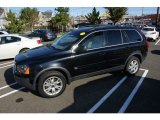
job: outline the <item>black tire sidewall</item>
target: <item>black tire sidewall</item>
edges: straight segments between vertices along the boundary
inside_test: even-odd
[[[140,60],[136,57],[132,56],[134,57],[131,57],[127,63],[127,64],[125,68],[125,73],[128,75],[135,75],[139,70],[140,66]],[[137,69],[136,73],[132,74],[130,73],[128,69],[129,68],[129,64],[134,60],[136,60],[138,63],[138,71]]]
[[[39,88],[37,88],[40,95],[41,96],[47,98],[51,98],[56,97],[62,94],[64,91],[66,87],[66,78],[63,76],[64,75],[59,72],[48,72],[44,74],[39,78],[38,87]],[[43,85],[45,81],[46,80],[50,77],[51,77],[54,76],[58,77],[62,80],[62,84],[63,84],[62,88],[60,92],[54,95],[50,95],[46,94],[44,90],[43,89]]]

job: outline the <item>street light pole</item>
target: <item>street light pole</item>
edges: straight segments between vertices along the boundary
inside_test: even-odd
[[[157,7],[157,11],[156,20],[156,27],[158,27],[159,17],[159,7]]]
[[[142,22],[144,26],[144,19],[143,16],[144,18],[143,10],[143,6],[142,9]]]

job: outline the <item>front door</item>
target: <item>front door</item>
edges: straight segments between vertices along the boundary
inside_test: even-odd
[[[105,41],[103,32],[96,32],[91,34],[87,37],[79,44],[78,50],[73,57],[72,61],[73,60],[71,68],[73,72],[72,75],[72,76],[76,76],[85,74],[90,73],[104,69],[105,59],[104,60],[105,50],[104,52]]]

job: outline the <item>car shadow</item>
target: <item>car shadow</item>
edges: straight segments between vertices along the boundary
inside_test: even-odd
[[[152,50],[151,53],[153,54],[160,55],[160,50]]]
[[[92,81],[80,86],[76,87],[73,94],[74,100],[73,104],[72,104],[65,108],[59,111],[59,113],[85,113],[90,109],[108,92],[105,91],[109,91],[114,85],[111,85],[111,82],[114,82],[114,75],[111,76],[99,79]],[[153,79],[149,78],[145,78],[143,82],[131,103],[128,107],[126,113],[160,113],[160,97],[159,93],[160,89],[160,81],[158,80]],[[118,89],[114,92],[117,92],[116,95],[111,96],[107,101],[108,103],[106,106],[102,104],[101,106],[103,111],[97,113],[117,113],[120,108],[123,104],[138,82],[138,81],[133,85],[133,82],[127,79],[124,84],[125,88]],[[130,78],[140,80],[141,76],[133,76]],[[128,94],[122,99],[121,96],[123,96],[127,90]],[[132,89],[129,89],[129,85],[132,85],[133,87]]]
[[[13,76],[13,68],[12,67],[7,69],[7,70],[5,71],[5,73],[4,73],[4,78],[5,78],[6,84],[9,85],[9,87],[16,90],[22,87],[23,87],[17,84],[11,85],[13,83],[17,82],[14,80],[14,76]],[[23,92],[29,92],[28,89],[22,89],[22,90],[19,90]],[[10,85],[11,85],[11,86]]]
[[[109,91],[114,85],[118,83],[120,79],[124,77],[124,74],[116,72],[112,72],[112,74],[108,76],[93,80],[83,85],[81,85],[75,88],[73,94],[74,99],[74,103],[60,111],[58,112],[61,113],[84,113],[88,111],[92,106],[95,103],[102,97],[106,94],[106,91]]]

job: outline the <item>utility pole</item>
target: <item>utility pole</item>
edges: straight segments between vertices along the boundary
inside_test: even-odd
[[[156,27],[158,27],[159,17],[159,7],[157,7],[157,11],[156,20]]]
[[[144,17],[143,10],[143,6],[142,8],[142,17],[141,15],[143,26],[144,24]]]

